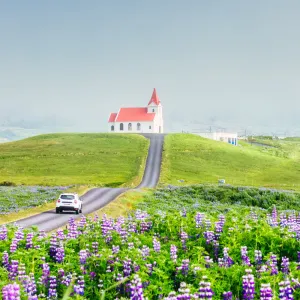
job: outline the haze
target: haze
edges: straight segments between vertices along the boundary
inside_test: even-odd
[[[155,86],[163,105],[167,131],[193,130],[201,127],[206,129],[212,124],[236,130],[252,129],[256,132],[292,132],[299,129],[300,90],[299,86],[300,74],[300,32],[300,1],[279,1],[275,0],[255,1],[145,0],[77,1],[73,0],[29,1],[2,0],[0,4],[0,35],[1,39],[0,56],[0,125],[7,126],[20,123],[42,128],[46,124],[55,130],[65,127],[72,131],[106,131],[109,113],[118,110],[120,106],[142,106],[147,104]]]

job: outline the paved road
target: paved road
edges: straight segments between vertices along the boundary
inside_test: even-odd
[[[164,134],[144,134],[145,137],[150,139],[150,145],[145,170],[142,181],[137,188],[141,188],[145,187],[154,188],[157,184],[159,179],[160,173],[161,161],[164,138]],[[50,231],[60,227],[67,223],[70,217],[78,218],[81,215],[71,214],[69,213],[55,214],[55,210],[51,210],[28,218],[22,219],[16,222],[19,225],[25,228],[34,225],[38,226],[39,230]],[[128,190],[128,188],[95,188],[90,190],[82,196],[83,202],[83,213],[88,214],[103,207],[113,200],[118,196]]]

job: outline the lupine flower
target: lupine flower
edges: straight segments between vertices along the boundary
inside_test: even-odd
[[[56,234],[55,236],[55,233],[53,233],[50,240],[50,244],[49,253],[50,257],[55,258],[56,254],[56,250],[58,246]]]
[[[208,256],[204,256],[205,262],[205,266],[206,268],[210,268],[213,263],[213,260]]]
[[[182,211],[181,210],[181,215],[182,217],[186,217],[187,215],[186,209],[184,207]]]
[[[97,242],[92,242],[92,244],[93,252],[96,253],[98,252],[99,243]]]
[[[241,249],[242,264],[247,266],[251,266],[251,264],[250,260],[248,256],[247,248],[246,246],[242,246]]]
[[[131,267],[132,263],[131,259],[126,259],[128,260],[124,260],[123,263],[123,269],[124,277],[126,277],[130,276],[130,275],[132,271]]]
[[[270,261],[269,259],[268,263],[271,269],[271,275],[277,275],[278,273],[277,260],[277,256],[275,255],[271,255],[270,257]]]
[[[258,266],[262,264],[262,252],[259,250],[255,250],[255,264]]]
[[[297,266],[297,270],[300,270],[300,251],[298,251],[297,254],[298,262]]]
[[[199,228],[203,226],[204,214],[199,212],[197,212],[195,217],[196,227],[197,228]]]
[[[3,287],[2,292],[3,296],[3,300],[20,300],[20,286],[18,284],[14,283],[13,284],[9,284]]]
[[[74,285],[74,292],[79,295],[83,296],[84,294],[84,282],[85,284],[83,276],[79,276],[78,279],[77,283],[78,284]]]
[[[117,254],[120,250],[120,247],[118,246],[114,246],[113,244],[112,248],[112,252],[113,254]]]
[[[182,265],[181,266],[176,268],[177,271],[181,271],[182,275],[186,276],[188,275],[189,267],[189,259],[186,259],[182,261]]]
[[[171,259],[175,262],[176,262],[177,258],[177,247],[175,245],[171,245],[170,252]]]
[[[55,258],[56,262],[61,263],[63,262],[64,258],[64,247],[62,246],[60,247],[58,247],[56,251],[56,255]]]
[[[289,258],[285,257],[282,257],[281,269],[282,273],[286,274],[286,276],[289,272]]]
[[[69,275],[63,276],[61,283],[66,286],[69,286],[72,280],[72,274],[67,274]]]
[[[232,292],[230,291],[226,292],[223,292],[223,300],[232,300]]]
[[[7,240],[7,233],[8,231],[6,226],[4,225],[5,226],[1,226],[0,229],[0,240]]]
[[[9,265],[9,255],[7,251],[4,251],[3,255],[2,256],[2,264],[8,271]]]
[[[229,249],[230,248],[224,247],[223,249],[224,265],[225,267],[229,267],[234,264],[233,260],[232,259],[229,255],[228,253]]]
[[[209,244],[214,241],[215,236],[213,231],[207,231],[205,232],[204,233],[204,237],[206,241],[206,244]]]
[[[198,293],[199,298],[204,299],[212,299],[213,295],[213,292],[211,288],[211,283],[209,282],[207,282],[207,276],[203,276],[202,279],[202,280],[199,285],[200,286],[199,291],[199,295]]]
[[[255,289],[254,277],[252,274],[252,270],[250,269],[246,269],[246,275],[243,276],[243,293],[242,291],[243,299],[245,300],[249,300],[254,299]]]
[[[86,261],[88,256],[87,250],[80,250],[79,255],[80,260],[80,264],[84,265],[85,263],[86,265]]]
[[[153,247],[155,252],[160,252],[160,248],[161,246],[159,240],[156,239],[156,237],[153,237]]]
[[[56,292],[57,284],[56,277],[54,276],[50,276],[49,280],[50,282],[49,286],[48,295],[49,299],[56,299],[57,297],[57,290]]]
[[[49,263],[43,263],[42,266],[42,275],[40,279],[41,280],[41,284],[46,285],[48,284],[49,280],[50,272],[50,268],[48,264]]]
[[[218,259],[219,251],[219,242],[218,242],[214,240],[213,243],[213,248],[214,256],[216,260]]]
[[[186,242],[188,238],[188,234],[186,232],[182,231],[181,231],[180,235],[182,246],[183,249],[186,250]]]
[[[276,227],[277,225],[278,227],[277,214],[276,205],[275,207],[274,205],[272,212],[272,226]]]
[[[132,281],[130,285],[130,299],[133,300],[142,300],[144,299],[143,292],[142,284],[141,280],[138,275],[135,275],[133,280]]]
[[[285,281],[279,282],[279,299],[287,300],[294,299],[293,295],[293,291],[291,287],[289,279]]]
[[[14,281],[16,278],[18,274],[19,262],[16,260],[12,260],[10,265],[9,268],[9,274],[8,276],[11,281]]]
[[[260,294],[260,299],[263,300],[272,300],[273,297],[273,293],[270,285],[269,283],[267,284],[263,284],[261,285]]]
[[[143,258],[146,259],[146,257],[148,257],[150,253],[150,248],[144,245],[143,246],[141,250],[141,253]]]
[[[33,240],[32,242],[33,238],[33,234],[34,233],[30,232],[27,234],[26,241],[26,249],[33,248]]]

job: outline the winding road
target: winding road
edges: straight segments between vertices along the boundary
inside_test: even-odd
[[[164,138],[164,134],[143,134],[146,138],[150,139],[150,144],[144,173],[142,181],[136,189],[148,187],[149,188],[154,188],[157,184],[159,179],[161,166],[162,155]],[[88,214],[103,207],[120,195],[126,191],[131,190],[128,188],[94,188],[87,192],[81,197],[83,201],[83,213]],[[25,228],[35,225],[40,229],[38,230],[50,231],[60,227],[67,223],[71,215],[67,213],[55,214],[55,210],[50,210],[40,214],[19,220],[15,223]],[[73,217],[77,218],[81,216],[74,214]]]

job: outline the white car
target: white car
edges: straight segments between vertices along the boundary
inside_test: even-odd
[[[60,195],[58,200],[56,202],[56,212],[57,214],[65,210],[66,211],[75,211],[76,213],[77,214],[82,213],[82,201],[77,193],[65,193]]]

